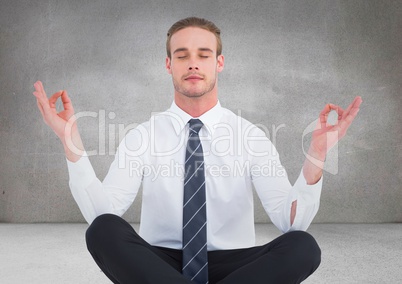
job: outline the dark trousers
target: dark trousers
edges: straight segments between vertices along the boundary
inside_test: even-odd
[[[187,284],[193,283],[181,275],[182,258],[181,250],[177,250],[152,246],[140,237],[134,230],[131,225],[121,218],[111,214],[105,214],[96,218],[86,232],[87,247],[96,262],[105,274],[113,283]],[[315,271],[320,264],[321,256],[321,251],[313,237],[304,231],[294,231],[282,235],[266,245],[249,248],[208,252],[209,283],[229,284],[288,283],[300,283]]]

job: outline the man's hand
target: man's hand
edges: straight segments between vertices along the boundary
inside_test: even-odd
[[[338,106],[333,104],[327,104],[321,112],[317,126],[313,133],[310,146],[303,168],[303,173],[307,183],[311,185],[317,183],[321,177],[325,159],[328,152],[332,148],[337,144],[339,140],[345,136],[348,129],[359,111],[362,100],[358,95],[345,111]],[[328,115],[334,109],[338,115],[338,122],[334,125],[328,124]],[[290,223],[292,225],[296,216],[297,200],[292,203],[290,215]]]
[[[311,151],[316,154],[318,158],[325,157],[329,150],[337,144],[339,140],[345,136],[348,129],[359,111],[362,101],[361,97],[356,97],[346,110],[344,110],[338,106],[333,104],[327,104],[321,112],[320,115],[320,127],[313,132],[312,140],[310,147]],[[338,120],[336,124],[332,125],[327,123],[329,113],[333,110],[337,111],[338,116]]]
[[[332,104],[327,104],[321,112],[319,117],[319,121],[315,130],[313,131],[312,138],[306,161],[303,168],[303,172],[306,179],[309,184],[313,184],[320,179],[326,156],[330,149],[334,147],[339,141],[342,138],[346,135],[348,129],[357,115],[359,111],[362,100],[358,95],[345,111],[339,106]],[[327,122],[329,113],[333,110],[336,111],[338,115],[338,121],[333,125]]]
[[[35,90],[33,94],[36,98],[38,107],[42,115],[44,121],[55,133],[60,139],[63,144],[67,158],[71,161],[76,161],[81,157],[83,150],[83,145],[78,130],[75,117],[74,116],[74,111],[73,106],[67,92],[63,90],[55,93],[48,99],[41,81],[37,81],[34,85]],[[56,107],[56,101],[61,98],[64,110],[57,112]]]
[[[41,81],[37,81],[34,85],[35,90],[33,94],[36,98],[38,107],[42,115],[44,121],[56,134],[63,142],[66,134],[66,129],[71,129],[71,127],[68,127],[70,122],[68,121],[74,116],[74,110],[70,99],[66,91],[60,91],[55,93],[48,99]],[[56,109],[56,102],[60,96],[63,104],[64,110],[58,113]]]

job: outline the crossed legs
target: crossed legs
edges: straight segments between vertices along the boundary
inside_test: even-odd
[[[114,283],[187,284],[193,283],[181,275],[181,251],[172,249],[152,246],[142,239],[126,221],[119,217],[111,214],[105,214],[96,218],[87,230],[86,239],[88,248],[95,261],[105,274]],[[276,283],[300,283],[315,271],[320,263],[321,252],[314,238],[306,232],[296,231],[282,235],[266,245],[251,248],[208,252],[209,284]]]

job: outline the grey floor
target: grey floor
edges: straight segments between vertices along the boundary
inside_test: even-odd
[[[103,273],[99,270],[86,250],[84,240],[84,234],[87,224],[0,224],[0,283],[110,283]],[[308,231],[314,235],[322,250],[322,263],[318,270],[303,283],[402,283],[402,224],[313,224]],[[257,225],[257,243],[262,244],[279,235],[278,230],[271,225]]]

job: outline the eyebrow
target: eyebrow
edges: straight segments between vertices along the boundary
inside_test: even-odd
[[[198,48],[198,51],[210,52],[213,53],[213,50],[209,48]],[[189,50],[186,48],[179,48],[177,49],[172,53],[174,54],[178,52],[184,52]]]

